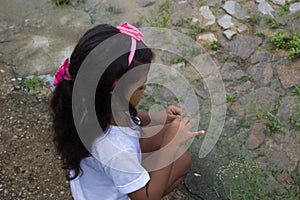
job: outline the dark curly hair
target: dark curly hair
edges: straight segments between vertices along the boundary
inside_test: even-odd
[[[68,81],[64,80],[59,83],[55,89],[51,102],[51,107],[53,111],[53,123],[55,134],[54,139],[54,143],[58,152],[62,160],[63,169],[67,170],[66,180],[74,180],[82,171],[80,167],[80,162],[83,158],[91,156],[91,154],[83,144],[77,132],[74,122],[72,110],[72,94],[74,81],[81,65],[89,53],[99,44],[109,38],[119,33],[119,31],[113,26],[105,24],[101,24],[87,31],[80,39],[73,52],[70,59],[69,71],[73,81]],[[137,49],[135,53],[133,61],[129,67],[128,64],[131,37],[123,35],[118,43],[120,45],[128,45],[128,53],[121,56],[111,63],[104,72],[98,83],[95,98],[96,103],[95,108],[97,117],[102,130],[107,130],[112,115],[111,106],[111,96],[112,86],[115,80],[118,79],[128,71],[142,63],[143,64],[150,63],[152,59],[153,55],[152,51],[141,42],[137,42]],[[133,106],[129,105],[129,111],[132,116],[136,116],[136,111]],[[74,176],[69,175],[69,170],[74,170]]]

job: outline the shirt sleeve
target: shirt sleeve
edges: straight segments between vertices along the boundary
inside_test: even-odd
[[[113,158],[104,166],[104,170],[107,175],[111,178],[119,192],[123,194],[128,194],[137,190],[145,186],[150,179],[150,177],[148,173],[142,166],[138,158],[138,154],[124,151],[119,153]]]

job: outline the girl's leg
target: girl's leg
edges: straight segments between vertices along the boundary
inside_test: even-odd
[[[175,161],[174,161],[167,187],[164,196],[172,191],[183,181],[184,177],[188,172],[190,170],[192,161],[190,156],[185,147],[181,147],[178,151],[178,155],[182,155]],[[163,139],[165,133],[168,129],[168,125],[163,126],[155,127],[148,128],[144,131],[146,136],[152,133],[158,133],[150,137],[140,139],[140,144],[142,152],[142,153],[146,153],[153,152],[159,149],[160,149]],[[161,130],[158,132],[156,131]]]

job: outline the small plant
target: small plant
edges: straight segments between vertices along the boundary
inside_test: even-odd
[[[290,2],[287,1],[285,4],[280,7],[281,9],[280,13],[278,14],[281,16],[285,15],[289,13]]]
[[[196,83],[199,82],[200,78],[199,76],[195,76],[197,77],[193,77],[191,80],[192,83]]]
[[[179,102],[183,100],[183,97],[180,95],[176,95],[174,98],[176,102]]]
[[[265,128],[266,133],[269,134],[273,133],[277,131],[281,128],[280,121],[277,117],[270,112],[268,112],[266,113],[267,121]]]
[[[26,78],[24,81],[24,85],[25,89],[30,93],[28,94],[32,94],[37,91],[41,90],[43,86],[45,83],[45,79],[41,79],[37,76],[33,76],[32,78]]]
[[[256,14],[254,14],[250,15],[250,16],[247,20],[248,23],[253,26],[255,25],[259,25],[262,20],[262,17],[260,15]]]
[[[62,5],[68,5],[72,4],[75,5],[81,3],[85,3],[85,0],[75,0],[77,1],[73,0],[52,0],[52,2],[54,2],[57,6]]]
[[[268,195],[263,192],[263,187],[266,181],[265,180],[263,174],[255,162],[239,160],[237,161],[232,161],[226,166],[221,167],[218,172],[217,176],[223,184],[225,188],[229,200],[244,199],[266,199]]]
[[[235,102],[237,98],[237,94],[226,94],[226,101],[227,103],[231,103]]]
[[[111,5],[109,5],[105,10],[106,12],[110,14],[117,15],[122,13],[122,9],[116,7]]]
[[[171,4],[170,0],[166,0],[166,1],[158,5],[158,8],[152,11],[152,15],[151,17],[147,17],[143,15],[141,16],[139,17],[144,20],[153,27],[164,28],[166,28],[169,21],[172,13],[171,8]]]
[[[295,84],[294,87],[294,92],[298,97],[300,101],[300,84]]]
[[[267,27],[272,29],[276,29],[280,27],[280,24],[274,19],[275,18],[269,15],[268,15],[264,17],[264,21],[265,21]]]
[[[278,30],[273,37],[270,38],[271,47],[277,49],[281,49],[289,51],[289,58],[294,58],[300,54],[300,39],[298,34],[296,33],[289,34],[285,34],[283,30]]]
[[[250,75],[247,75],[243,76],[236,81],[239,83],[244,83],[242,82],[252,81],[253,79],[254,78]]]
[[[211,50],[218,51],[218,52],[221,51],[222,47],[222,44],[218,41],[213,41],[210,46]]]

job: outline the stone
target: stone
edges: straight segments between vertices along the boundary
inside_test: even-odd
[[[237,63],[231,62],[227,62],[222,66],[221,71],[221,75],[223,80],[226,81],[232,81],[237,80],[243,77],[244,76],[246,76],[246,73],[243,71],[239,69],[237,69],[238,65]]]
[[[297,110],[297,106],[299,106],[300,104],[300,102],[297,96],[289,96],[283,98],[278,110],[278,117],[282,123],[289,124],[290,120],[291,119],[298,120],[295,112]]]
[[[272,111],[277,103],[280,96],[280,94],[274,90],[271,89],[267,87],[262,87],[255,90],[256,91],[251,91],[247,94],[243,96],[238,99],[238,103],[243,107],[247,116],[252,116],[256,114],[257,114],[255,109],[254,108],[256,107],[260,113],[265,110]]]
[[[154,3],[155,5],[155,1],[147,0],[138,0],[137,3],[140,7],[148,7],[153,5]]]
[[[281,5],[285,5],[286,1],[284,0],[271,0],[274,4]]]
[[[236,32],[231,30],[225,30],[223,33],[229,41],[230,40],[231,40],[234,35],[236,35]]]
[[[251,56],[250,60],[251,64],[254,64],[252,65],[262,62],[267,62],[268,60],[269,55],[268,52],[264,51],[255,51],[255,53]]]
[[[214,41],[218,41],[216,37],[213,33],[203,33],[205,34],[200,34],[195,38],[197,38],[197,42],[200,43],[210,42],[210,43]]]
[[[170,20],[173,25],[177,26],[181,25],[182,18],[187,19],[193,18],[193,9],[191,7],[187,7],[185,8],[177,10],[173,15],[172,15]],[[195,18],[195,19],[199,20],[196,18]],[[193,23],[195,23],[194,21]]]
[[[265,124],[261,122],[257,122],[252,126],[250,134],[246,142],[246,145],[247,149],[254,150],[258,148],[262,145],[265,140],[264,128]]]
[[[272,63],[267,63],[261,62],[263,63],[258,63],[253,66],[250,66],[247,70],[248,73],[253,77],[254,81],[258,83],[259,85],[263,86],[267,86],[270,82],[273,76],[273,74]]]
[[[295,2],[297,3],[292,3],[289,8],[289,11],[292,13],[296,13],[294,12],[300,11],[300,2]]]
[[[178,4],[183,4],[187,3],[187,0],[178,0]]]
[[[215,17],[212,12],[209,8],[209,6],[202,6],[201,8],[200,6],[199,12],[200,10],[200,15],[205,19],[206,23],[203,25],[206,26],[213,25],[215,22]]]
[[[227,14],[225,15],[219,19],[217,21],[218,25],[220,25],[223,29],[227,29],[233,26],[234,24],[232,22],[232,17],[229,15]]]
[[[248,29],[246,25],[241,25],[237,27],[237,29],[238,33],[242,33],[247,32],[247,28]]]
[[[300,84],[300,70],[299,68],[300,64],[300,60],[296,61],[298,62],[290,62],[284,65],[285,64],[278,64],[277,67],[277,71],[279,79],[282,85],[285,89],[291,87],[296,84]]]
[[[250,57],[256,49],[258,46],[262,44],[262,40],[260,37],[256,36],[245,35],[241,35],[234,40],[229,42],[225,42],[223,45],[225,49],[229,51],[230,53],[234,55],[243,58],[241,59],[246,59]]]
[[[238,3],[235,1],[233,1],[229,0],[231,1],[226,1],[224,5],[223,4],[223,9],[229,14],[233,16],[238,19],[242,20],[243,21],[247,20],[250,17],[247,14],[247,13],[243,7]]]
[[[259,12],[260,12],[264,15],[269,15],[273,17],[273,14],[271,14],[275,11],[274,10],[271,5],[264,0],[261,0],[258,6],[258,8]]]
[[[271,140],[266,141],[266,148],[269,155],[269,164],[275,167],[279,170],[282,170],[291,172],[297,170],[298,162],[299,164],[300,152],[300,145],[296,142],[300,140],[296,138],[297,132],[296,130],[292,130],[288,127],[286,128],[282,128],[283,133],[285,134],[277,134],[273,135],[273,139]]]

